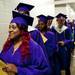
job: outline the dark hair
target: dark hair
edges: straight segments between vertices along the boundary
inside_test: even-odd
[[[27,10],[26,14],[27,13],[29,17],[30,15],[30,14]]]

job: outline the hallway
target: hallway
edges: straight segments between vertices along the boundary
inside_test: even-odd
[[[75,75],[75,51],[74,49],[74,54],[72,55],[71,62],[71,75]],[[62,71],[62,75],[65,75],[65,73],[66,72]]]

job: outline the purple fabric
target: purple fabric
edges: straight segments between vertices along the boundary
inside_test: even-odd
[[[19,17],[16,17],[12,19],[11,22],[12,23],[16,23],[17,24],[18,23],[20,25],[27,25],[27,23],[23,18]]]
[[[21,7],[17,10],[22,11],[29,11],[29,9],[25,6]]]
[[[11,48],[5,53],[1,53],[0,55],[0,59],[1,59],[6,63],[12,63],[16,65],[17,67],[18,72],[17,75],[50,75],[49,72],[51,73],[51,68],[49,68],[48,63],[43,52],[42,48],[36,43],[32,40],[30,40],[29,43],[31,56],[29,60],[28,61],[25,57],[24,61],[21,61],[21,55],[19,47],[16,52],[13,54],[12,55],[13,50],[13,46],[11,46]]]

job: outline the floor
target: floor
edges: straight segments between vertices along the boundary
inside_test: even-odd
[[[75,51],[74,49],[74,53],[72,57],[71,66],[71,75],[75,75]]]

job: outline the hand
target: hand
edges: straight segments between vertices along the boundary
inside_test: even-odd
[[[59,41],[58,44],[61,44],[59,45],[64,46],[65,42],[64,44],[64,41]]]
[[[3,71],[8,72],[18,73],[17,72],[17,67],[13,64],[7,64],[3,69]]]

